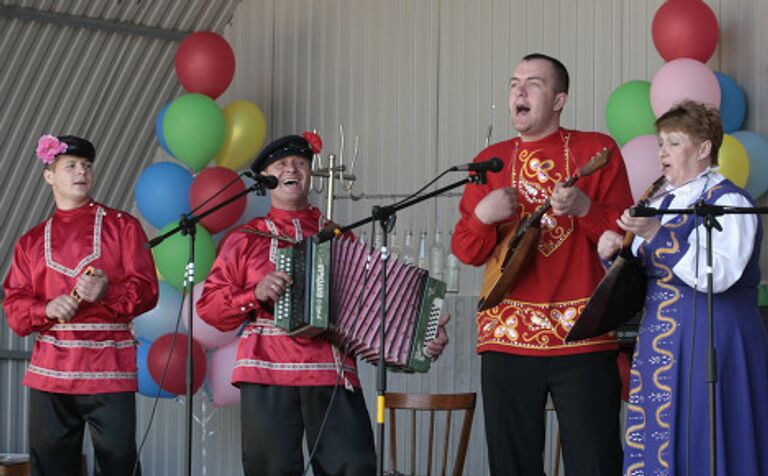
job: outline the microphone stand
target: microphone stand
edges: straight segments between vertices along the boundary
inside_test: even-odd
[[[699,200],[690,208],[661,210],[656,208],[641,206],[633,207],[630,211],[630,215],[634,217],[649,217],[657,215],[692,215],[703,218],[703,224],[706,230],[706,241],[707,245],[706,262],[707,286],[707,326],[708,332],[706,362],[706,379],[708,394],[708,416],[709,472],[711,476],[717,475],[716,426],[716,383],[718,378],[716,360],[716,350],[714,344],[713,317],[714,312],[712,228],[722,231],[722,227],[715,217],[730,214],[768,214],[768,207],[731,207],[706,204],[703,200]]]
[[[381,302],[380,313],[379,333],[380,345],[377,368],[377,432],[376,437],[377,449],[377,476],[383,476],[385,429],[384,425],[385,405],[385,396],[387,385],[385,354],[385,328],[387,290],[386,285],[387,281],[388,241],[388,235],[396,219],[396,212],[469,183],[478,184],[486,184],[487,172],[482,170],[478,172],[452,184],[423,195],[419,195],[390,206],[372,206],[371,216],[345,226],[322,230],[312,238],[317,244],[322,243],[345,232],[374,221],[378,221],[383,231],[382,247],[380,257],[382,263],[380,273],[381,288],[380,297]]]
[[[193,357],[193,292],[195,268],[195,248],[196,224],[205,217],[251,192],[255,192],[259,195],[265,195],[266,191],[264,184],[256,177],[251,177],[256,180],[251,186],[227,199],[222,201],[197,215],[191,214],[182,214],[178,226],[148,241],[145,246],[150,249],[158,245],[171,236],[179,232],[183,235],[189,235],[189,244],[188,259],[184,276],[184,294],[189,297],[190,301],[188,308],[188,327],[186,373],[186,401],[187,405],[186,412],[185,435],[185,475],[191,476],[192,458],[192,422],[193,418],[192,405],[192,391],[194,370]]]

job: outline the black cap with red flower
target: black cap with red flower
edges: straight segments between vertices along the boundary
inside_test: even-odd
[[[322,140],[318,135],[312,132],[305,132],[302,136],[296,135],[290,135],[279,138],[273,141],[263,148],[251,165],[251,170],[257,174],[261,172],[272,163],[284,157],[293,156],[303,157],[311,160],[314,154],[320,153],[323,145]]]

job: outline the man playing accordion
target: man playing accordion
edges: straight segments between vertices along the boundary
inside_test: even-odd
[[[289,275],[275,270],[276,249],[316,234],[327,222],[320,210],[310,204],[308,196],[313,155],[320,152],[322,141],[316,134],[306,132],[303,136],[291,135],[277,139],[263,149],[251,166],[254,173],[271,175],[277,178],[278,186],[270,191],[271,207],[267,216],[256,218],[229,233],[220,244],[219,252],[197,305],[198,314],[207,322],[222,330],[232,330],[249,321],[240,341],[232,382],[241,392],[242,456],[245,475],[303,474],[304,464],[301,445],[305,432],[315,475],[352,475],[375,474],[376,462],[370,421],[361,390],[354,356],[347,355],[326,340],[291,336],[273,325],[273,306],[291,283]],[[432,355],[438,355],[448,340],[443,329],[430,347]]]

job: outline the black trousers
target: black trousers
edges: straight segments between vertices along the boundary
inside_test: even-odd
[[[298,387],[276,386],[243,383],[240,387],[241,396],[242,453],[244,471],[247,476],[301,476],[304,470],[302,440],[305,430],[309,453],[317,442],[317,448],[311,462],[315,476],[368,476],[376,474],[376,459],[370,420],[361,391],[350,392],[341,387],[334,392],[334,387]],[[331,398],[333,398],[331,409],[318,443],[318,435]]]
[[[622,454],[620,439],[620,380],[616,363],[617,351],[608,351],[569,356],[545,357],[518,356],[494,352],[483,353],[481,359],[483,400],[487,442],[491,474],[495,476],[542,476],[545,435],[545,404],[549,392],[555,406],[560,430],[566,475],[612,476],[621,474]]]
[[[134,392],[127,392],[87,395],[58,394],[31,389],[29,407],[29,435],[31,471],[34,476],[81,476],[81,460],[84,430],[86,422],[91,434],[95,455],[94,475],[117,476],[131,476],[136,457],[135,426],[136,416]],[[136,475],[142,474],[138,467]]]

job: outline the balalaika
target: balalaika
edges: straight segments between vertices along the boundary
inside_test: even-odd
[[[291,275],[293,282],[277,302],[275,308],[275,324],[292,335],[315,336],[323,333],[343,350],[376,364],[380,347],[381,269],[382,263],[379,250],[372,250],[359,241],[343,236],[320,244],[308,239],[292,247],[280,248],[277,252],[276,269]],[[385,321],[385,362],[390,366],[405,371],[427,372],[432,361],[424,352],[426,344],[435,339],[445,292],[445,283],[429,277],[427,271],[404,263],[390,257],[387,261],[387,313]]]

